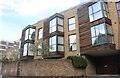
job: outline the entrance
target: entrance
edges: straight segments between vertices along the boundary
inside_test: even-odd
[[[105,57],[101,56],[103,57],[96,57],[96,61],[95,59],[96,65],[96,74],[118,74],[118,63],[117,56],[103,56]]]

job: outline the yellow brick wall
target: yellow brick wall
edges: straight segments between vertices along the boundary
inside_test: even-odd
[[[79,39],[79,32],[78,19],[77,12],[77,8],[75,8],[66,12],[64,12],[64,40],[65,54],[65,58],[69,56],[73,56],[79,54],[80,52],[80,46],[79,42],[80,44]],[[72,34],[76,34],[76,39],[77,37],[76,41],[77,39],[77,50],[73,52],[69,52],[69,35],[71,35]],[[69,32],[68,29],[68,18],[74,17],[75,15],[75,20],[76,24],[74,25],[76,25],[76,29],[72,31]]]
[[[113,31],[114,35],[114,39],[116,47],[116,49],[120,49],[120,26],[117,12],[115,2],[109,2],[108,4],[110,15],[110,17],[112,24]]]

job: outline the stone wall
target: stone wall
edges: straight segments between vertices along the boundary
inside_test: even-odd
[[[85,70],[83,69],[78,69],[73,66],[71,60],[63,59],[42,59],[40,60],[29,60],[21,61],[20,65],[18,66],[16,65],[18,65],[17,62],[8,63],[4,63],[2,70],[2,75],[17,76],[17,70],[19,66],[20,71],[19,69],[20,72],[19,75],[22,76],[80,76],[85,75]]]

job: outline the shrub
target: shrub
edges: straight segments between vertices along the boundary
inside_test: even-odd
[[[78,56],[80,57],[74,56],[70,56],[68,57],[67,58],[67,59],[71,59],[73,64],[76,68],[86,68],[87,67],[87,63],[86,59],[83,59],[85,58]]]
[[[9,61],[10,60],[6,57],[3,57],[2,60],[3,63],[8,63]]]

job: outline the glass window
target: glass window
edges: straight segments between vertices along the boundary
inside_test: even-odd
[[[58,18],[58,24],[62,26],[63,26],[63,19],[62,18]]]
[[[30,44],[29,42],[28,44],[28,55],[34,55],[32,54],[34,53],[29,50]]]
[[[109,16],[108,7],[106,2],[101,2],[101,0],[99,0],[99,1],[88,7],[89,12],[89,16],[90,22],[91,22],[100,18],[104,17],[108,17],[109,19]],[[102,7],[103,5],[103,9]]]
[[[96,20],[103,17],[102,11],[97,11],[99,12],[94,13],[94,20]]]
[[[38,36],[39,34],[38,39],[41,39],[43,35],[43,29],[41,28],[40,27],[39,32]]]
[[[56,31],[56,18],[54,18],[54,19],[50,21],[50,24],[49,29],[50,27],[49,32],[50,33],[51,33],[55,31]]]
[[[116,5],[117,10],[119,19],[120,17],[120,2],[117,2]]]
[[[35,30],[35,29],[30,28],[29,33],[29,38],[30,40],[34,40]]]
[[[29,33],[28,35],[29,31],[29,30],[28,28],[25,32],[25,40],[29,39],[28,38]]]
[[[69,27],[69,31],[70,31],[75,29],[75,17],[67,19],[70,21],[68,21]]]
[[[101,1],[98,1],[98,2],[92,5],[93,9],[93,11],[94,13],[100,10],[101,10]]]
[[[64,44],[64,42],[63,37],[59,36],[58,37],[58,44]]]
[[[51,47],[49,51],[52,52],[52,51],[56,51],[56,36],[52,36],[54,37],[49,38],[49,43],[50,47]]]
[[[63,31],[63,27],[62,26],[58,26],[58,31],[64,32]]]
[[[27,55],[27,44],[24,45],[23,56],[25,56]]]
[[[62,45],[58,45],[58,51],[64,51],[64,47]]]
[[[70,35],[69,38],[69,51],[73,51],[77,49],[76,46],[76,35]]]
[[[108,40],[108,38],[111,38],[109,36],[113,36],[108,34],[109,32],[112,32],[111,27],[111,26],[104,23],[103,24],[101,24],[91,27],[91,37],[92,39],[91,40],[92,40],[92,45],[99,45],[99,44],[110,43],[110,39]],[[111,39],[112,41],[113,39]],[[109,30],[109,31],[108,31]],[[112,38],[112,37],[111,37]]]

